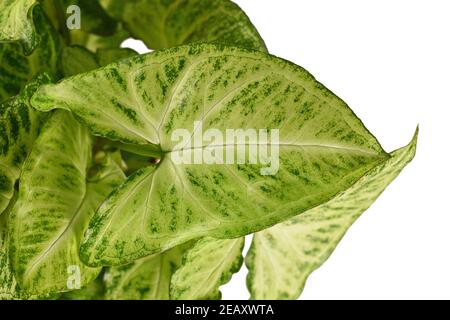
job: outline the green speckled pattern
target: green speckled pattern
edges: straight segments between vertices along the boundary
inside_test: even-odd
[[[356,182],[353,186],[341,193],[331,201],[274,227],[255,234],[251,248],[246,258],[246,264],[249,270],[247,283],[252,299],[297,299],[301,293],[308,276],[325,262],[354,221],[367,209],[368,209],[383,191],[398,175],[401,171],[414,157],[416,149],[417,137],[417,132],[411,143],[407,146],[392,153],[391,158],[378,165]]]
[[[23,298],[12,270],[9,257],[9,251],[8,247],[9,243],[7,228],[8,221],[10,212],[15,202],[14,196],[8,207],[2,216],[0,216],[0,300],[17,300]]]
[[[343,101],[329,91],[302,68],[264,53],[251,52],[241,49],[208,44],[184,46],[134,57],[100,69],[64,80],[58,84],[43,86],[32,98],[32,105],[42,111],[60,108],[71,110],[97,135],[124,142],[145,145],[159,145],[163,151],[163,158],[156,170],[149,168],[138,171],[105,202],[91,221],[89,234],[81,248],[81,258],[91,266],[125,264],[146,255],[160,252],[197,237],[235,238],[269,227],[325,202],[350,186],[364,174],[389,156]],[[261,165],[204,165],[174,164],[171,157],[175,143],[170,138],[173,130],[180,128],[192,129],[195,120],[202,120],[204,129],[215,128],[224,133],[226,129],[280,129],[280,170],[275,176],[260,176]],[[222,151],[230,146],[218,145],[213,148]]]
[[[48,20],[38,6],[34,10],[34,19],[40,39],[40,43],[30,55],[26,56],[22,53],[22,49],[19,42],[0,43],[0,102],[19,93],[24,86],[34,77],[44,72],[54,75],[59,75],[59,59],[62,45],[59,36],[55,31]]]
[[[101,0],[102,4],[111,15],[122,21],[133,37],[140,39],[151,49],[162,49],[198,41],[205,42],[218,42],[256,50],[266,51],[265,45],[258,32],[244,12],[235,4],[228,0],[130,0],[126,1],[120,0]]]
[[[49,78],[45,76],[41,76],[25,88],[20,95],[9,99],[0,104],[0,202],[0,215],[7,206],[14,193],[14,186],[19,177],[23,163],[31,150],[34,141],[38,136],[40,127],[47,117],[47,115],[37,111],[30,106],[29,99],[39,85],[49,82]]]
[[[90,164],[92,143],[88,130],[83,127],[66,111],[57,111],[43,128],[41,133],[24,165],[20,180],[18,200],[12,211],[9,225],[11,260],[16,276],[22,289],[31,294],[44,294],[69,290],[67,283],[71,274],[69,268],[78,268],[80,276],[79,283],[83,286],[96,278],[101,269],[87,267],[81,263],[78,252],[81,239],[91,217],[108,194],[124,180],[124,176],[114,161],[110,159],[100,168],[94,177],[87,177],[87,171]]]
[[[24,52],[29,55],[39,42],[39,38],[36,33],[33,20],[33,8],[37,5],[38,1],[36,0],[2,0],[0,3],[0,42],[5,42],[16,41],[20,42],[23,47]]]
[[[220,286],[229,282],[233,274],[239,271],[242,265],[243,261],[242,251],[245,243],[245,238],[229,239],[216,239],[207,237],[198,241],[184,256],[182,265],[172,277],[170,294],[172,299],[183,300],[221,300]]]
[[[189,241],[188,243],[175,247],[163,253],[150,256],[136,261],[130,264],[122,266],[108,268],[105,273],[104,278],[106,289],[105,299],[114,300],[169,300],[169,288],[171,277],[181,264],[183,254],[193,245]]]

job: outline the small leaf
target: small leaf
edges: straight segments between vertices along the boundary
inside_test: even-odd
[[[0,208],[0,216],[7,207],[14,193],[14,186],[20,175],[23,163],[31,150],[34,142],[38,135],[40,127],[48,115],[39,112],[30,106],[29,101],[32,95],[40,84],[51,82],[47,76],[41,76],[25,88],[20,95],[9,99],[0,104]]]
[[[62,55],[62,67],[64,76],[69,77],[77,74],[82,73],[96,69],[100,66],[97,61],[95,55],[91,52],[83,47],[79,46],[70,46],[64,48]]]
[[[297,299],[302,291],[308,276],[325,262],[354,221],[366,210],[367,210],[383,191],[398,175],[401,171],[414,157],[416,149],[417,137],[417,132],[411,143],[407,146],[392,153],[391,157],[371,170],[352,186],[327,203],[306,212],[288,221],[271,228],[255,234],[251,248],[246,258],[246,264],[249,270],[247,282],[252,299]]]
[[[198,41],[205,42],[218,42],[256,50],[267,51],[264,42],[244,12],[235,4],[228,0],[188,0],[180,1],[146,0],[129,1],[115,0],[100,0],[102,4],[109,13],[118,20],[122,21],[133,37],[140,39],[151,49],[162,49]]]
[[[169,287],[171,278],[176,269],[180,266],[183,254],[191,246],[191,242],[175,247],[163,253],[150,256],[136,261],[130,264],[122,266],[108,268],[105,274],[104,278],[106,285],[106,299],[115,300],[169,300]]]
[[[34,17],[34,9],[38,2],[37,0],[2,0],[0,3],[0,42],[11,42],[15,41],[20,42],[26,55],[29,55],[39,43],[39,38],[36,32],[33,19]]]
[[[46,72],[54,76],[59,76],[59,62],[61,51],[61,41],[58,35],[42,12],[39,7],[35,7],[34,13],[36,28],[41,40],[40,44],[36,48],[30,56],[23,56],[21,45],[18,43],[0,43],[0,102],[18,94],[31,79],[40,74]]]
[[[9,226],[10,232],[10,255],[17,279],[22,289],[31,294],[44,294],[72,290],[83,286],[96,278],[100,271],[100,268],[90,268],[83,265],[79,259],[78,252],[80,241],[92,215],[109,193],[123,181],[124,175],[111,159],[92,177],[87,177],[87,171],[90,161],[92,144],[89,132],[75,121],[71,115],[64,111],[58,111],[45,125],[24,165],[20,180],[18,200],[12,212]]]
[[[228,240],[224,240],[209,238],[203,238],[196,243],[192,249],[188,250],[181,267],[177,270],[172,278],[171,285],[171,298],[179,300],[212,300],[221,298],[220,286],[230,281],[232,275],[240,270],[243,262],[242,252],[245,242],[245,238],[241,238]]]
[[[136,149],[146,149],[162,159],[157,168],[145,168],[132,175],[102,206],[93,219],[80,252],[83,261],[92,266],[124,264],[144,256],[164,251],[178,244],[204,236],[219,238],[236,238],[271,226],[327,201],[350,186],[369,170],[388,157],[377,142],[343,101],[331,93],[302,68],[264,53],[208,44],[184,46],[130,58],[94,71],[76,76],[54,85],[43,86],[32,98],[32,105],[43,112],[60,107],[72,111],[97,135],[135,145]],[[266,146],[280,151],[271,164],[280,169],[272,175],[263,174],[267,165],[262,162],[238,164],[236,160],[236,142],[223,140],[210,146],[210,142],[203,141],[201,131],[205,132],[215,128],[225,138],[227,130],[278,130],[279,141],[254,142],[247,139],[241,146]],[[192,161],[196,150],[221,155],[233,153],[232,164],[198,164]],[[181,145],[171,137],[178,128],[189,131],[189,138]],[[181,149],[191,158],[187,163],[174,160]],[[202,129],[193,126],[201,120]]]

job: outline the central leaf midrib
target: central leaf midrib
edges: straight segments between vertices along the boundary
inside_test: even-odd
[[[279,147],[310,148],[315,148],[334,149],[346,151],[351,152],[358,152],[370,155],[378,156],[382,156],[383,154],[370,149],[352,148],[353,147],[335,145],[329,144],[306,144],[284,143],[236,143],[228,144],[224,143],[226,144],[207,145],[196,147],[175,149],[166,151],[162,150],[162,155],[169,154],[175,152],[184,151],[197,150],[211,148],[222,148],[244,146],[274,146],[278,145]]]

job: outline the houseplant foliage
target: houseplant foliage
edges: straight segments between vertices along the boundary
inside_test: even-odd
[[[297,299],[310,273],[326,260],[350,226],[374,201],[416,154],[417,131],[409,145],[388,154],[346,104],[299,66],[269,54],[262,38],[243,11],[229,0],[128,0],[7,0],[0,3],[0,253],[0,299],[221,299],[220,286],[228,282],[245,262],[249,270],[247,284],[252,299]],[[214,139],[195,146],[191,143],[197,133],[211,129],[223,134],[230,129],[246,131],[252,128],[279,129],[279,141],[266,143],[279,150],[277,174],[267,175],[262,164],[233,162],[222,164],[175,162],[173,155],[183,150],[195,156],[198,149],[217,156],[239,147]],[[142,55],[120,47],[121,42],[131,36],[141,40],[155,52]],[[81,9],[81,24],[79,30],[68,30],[66,9],[73,5]],[[192,128],[188,143],[180,147],[172,137],[178,128]],[[245,236],[254,234],[250,251],[243,257]]]

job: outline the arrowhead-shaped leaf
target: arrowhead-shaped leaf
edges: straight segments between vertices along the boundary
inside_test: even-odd
[[[109,13],[118,20],[122,21],[133,37],[140,39],[151,49],[162,49],[198,41],[205,42],[219,42],[251,49],[266,51],[265,45],[259,34],[246,15],[237,5],[228,0],[191,0],[175,1],[153,0],[135,0],[131,1],[113,0],[101,0],[102,4]]]
[[[110,192],[124,180],[123,174],[111,159],[98,169],[96,174],[92,177],[87,176],[91,155],[91,138],[88,131],[72,118],[72,114],[59,110],[45,125],[24,165],[20,180],[18,199],[12,212],[9,225],[11,258],[17,279],[22,289],[33,294],[44,294],[71,290],[70,283],[81,287],[96,278],[101,269],[87,267],[81,263],[78,252],[81,239],[93,214]]]
[[[160,252],[192,239],[207,236],[219,238],[235,238],[264,229],[330,200],[337,194],[351,186],[368,171],[389,157],[346,104],[314,79],[307,71],[293,64],[266,54],[210,44],[185,46],[136,57],[87,73],[64,80],[58,84],[43,86],[32,98],[32,105],[44,112],[58,107],[70,110],[86,123],[95,134],[115,140],[135,144],[137,149],[162,158],[157,168],[144,168],[133,175],[103,204],[91,222],[88,235],[81,248],[81,258],[91,266],[123,264],[144,256]],[[279,149],[279,156],[272,159],[272,166],[280,166],[274,175],[268,175],[267,166],[261,159],[254,164],[236,159],[238,147]],[[262,130],[279,130],[278,141],[258,140],[250,137],[238,144],[235,139],[221,140],[229,130]],[[188,131],[189,135],[183,143],[172,137],[180,128]],[[217,156],[215,164],[196,164],[198,160],[213,154]],[[220,137],[202,139],[201,130],[206,133],[210,129]],[[176,159],[183,151],[189,159],[181,163]],[[231,154],[228,165],[219,155]]]
[[[203,238],[196,243],[193,248],[189,249],[183,259],[182,265],[173,276],[171,282],[170,294],[172,299],[183,300],[212,300],[221,298],[220,286],[230,281],[233,274],[239,271],[243,262],[242,252],[245,242],[245,238],[229,239],[225,239]]]
[[[250,250],[246,259],[246,264],[249,270],[247,282],[252,299],[297,299],[302,291],[308,276],[325,262],[354,221],[372,204],[389,184],[397,177],[400,172],[414,157],[416,149],[417,133],[409,145],[392,153],[391,157],[371,170],[352,186],[327,203],[306,212],[288,221],[263,231],[256,233]]]

